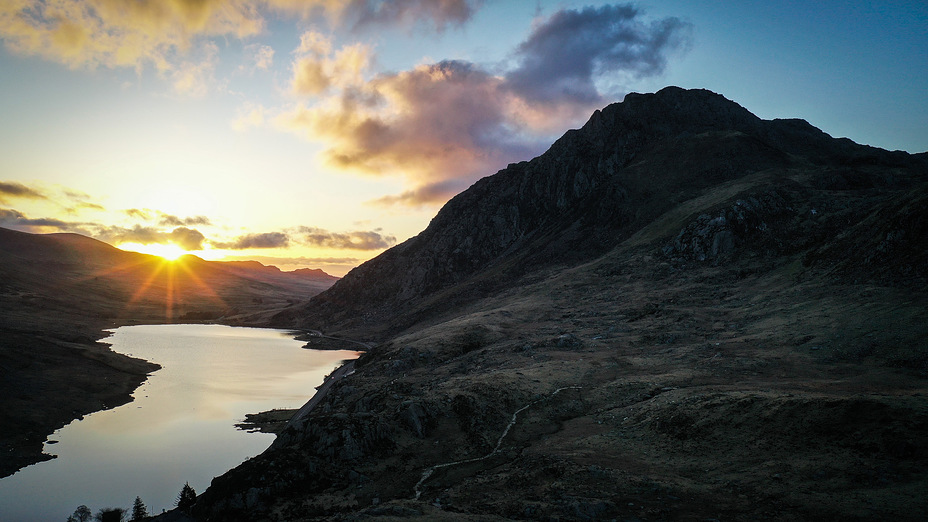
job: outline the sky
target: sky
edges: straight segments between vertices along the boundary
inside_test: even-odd
[[[168,255],[190,252],[207,259],[253,259],[288,270],[310,266],[338,275],[423,230],[442,204],[480,178],[541,153],[566,130],[581,126],[594,110],[622,100],[627,92],[653,92],[667,85],[714,90],[763,118],[803,118],[833,136],[892,150],[928,152],[928,1],[658,1],[630,3],[584,1],[460,0],[3,0],[0,4],[0,226],[33,233],[76,232],[128,249]]]

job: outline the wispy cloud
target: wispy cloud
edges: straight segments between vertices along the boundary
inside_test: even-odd
[[[280,232],[263,233],[247,234],[240,236],[229,242],[212,242],[212,246],[222,249],[235,250],[254,249],[277,248],[286,248],[290,245],[290,240],[287,234]]]
[[[450,26],[460,26],[469,20],[483,2],[479,0],[385,0],[377,2],[366,0],[350,0],[343,2],[339,15],[344,22],[353,24],[355,28],[363,28],[368,26],[399,25],[414,27],[432,22],[431,28],[439,32]]]
[[[62,231],[81,231],[83,224],[79,223],[68,222],[63,220],[51,218],[29,218],[21,212],[14,209],[4,209],[0,208],[0,226],[18,229],[32,230],[38,228],[53,228]]]
[[[37,189],[30,187],[18,182],[8,181],[6,182],[0,181],[0,202],[6,202],[14,198],[29,199],[47,199],[46,195]]]
[[[362,250],[378,250],[388,248],[396,243],[395,236],[384,235],[380,230],[368,231],[354,231],[343,233],[333,232],[319,228],[306,226],[297,228],[299,241],[306,245],[339,249]]]
[[[158,218],[158,224],[162,226],[198,226],[212,225],[211,220],[207,217],[202,215],[182,218],[175,215],[164,213],[159,211],[155,211],[159,217]],[[148,214],[142,213],[140,217],[144,216],[143,219],[150,219]],[[138,209],[131,209],[126,213],[135,211]]]
[[[206,42],[201,46],[198,60],[187,59],[180,62],[171,73],[172,88],[176,94],[196,98],[203,98],[218,84],[214,74],[218,63],[218,46],[211,42]]]
[[[245,58],[245,62],[240,68],[240,72],[251,73],[257,70],[269,70],[273,64],[275,52],[273,48],[267,45],[259,44],[249,44],[244,47]]]
[[[367,202],[375,206],[384,206],[388,207],[398,205],[409,207],[418,207],[426,205],[442,204],[468,187],[470,183],[468,179],[454,179],[425,184],[397,195],[387,195]]]

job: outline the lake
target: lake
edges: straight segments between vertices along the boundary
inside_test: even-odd
[[[274,440],[273,434],[250,433],[234,428],[247,414],[278,408],[300,408],[328,374],[345,360],[357,358],[359,352],[306,350],[290,331],[210,325],[145,325],[116,328],[104,342],[111,344],[114,351],[162,364],[134,393],[134,401],[114,409],[94,413],[53,433],[44,451],[59,458],[30,466],[0,481],[0,520],[7,522],[43,520],[63,521],[82,503],[94,512],[104,507],[130,508],[136,496],[141,497],[151,515],[174,507],[175,499],[186,481],[200,494],[215,476],[264,451]]]

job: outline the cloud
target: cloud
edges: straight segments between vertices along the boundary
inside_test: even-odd
[[[155,244],[174,244],[188,251],[202,250],[206,239],[202,233],[195,229],[184,227],[178,227],[168,232],[155,227],[136,225],[130,228],[115,226],[108,226],[96,225],[94,237],[115,245],[126,243]]]
[[[674,17],[650,22],[640,20],[640,10],[630,5],[606,5],[599,7],[587,7],[581,10],[560,10],[537,25],[526,40],[517,47],[515,55],[519,65],[506,74],[506,86],[523,99],[534,102],[559,104],[565,101],[583,104],[601,104],[602,96],[595,84],[596,77],[615,75],[637,78],[659,74],[665,69],[668,52],[685,45],[690,33],[690,25]]]
[[[11,228],[31,230],[38,228],[53,228],[62,231],[80,231],[81,223],[73,223],[51,218],[29,218],[21,212],[14,209],[0,209],[0,226]]]
[[[367,202],[375,206],[391,206],[400,205],[410,207],[420,207],[425,205],[442,204],[469,186],[469,181],[455,179],[420,186],[397,195],[388,195]]]
[[[141,219],[147,221],[151,219],[150,210],[146,209],[141,209],[134,208],[130,209],[123,210],[123,212],[130,217]]]
[[[323,247],[337,249],[368,250],[376,250],[388,248],[396,243],[396,238],[392,236],[387,236],[376,230],[372,231],[355,231],[344,233],[336,233],[319,228],[303,226],[297,229],[301,242],[310,246]]]
[[[617,90],[600,91],[599,85],[619,85],[626,79],[662,73],[669,53],[687,45],[690,26],[674,18],[646,22],[638,9],[628,6],[607,6],[577,10],[562,10],[536,22],[528,37],[514,49],[510,63],[485,66],[457,59],[419,65],[411,70],[364,76],[370,58],[363,62],[351,82],[336,83],[325,64],[334,63],[337,52],[328,40],[312,32],[304,35],[294,67],[293,91],[317,97],[312,104],[300,103],[273,116],[274,125],[325,145],[322,156],[329,166],[374,175],[404,177],[411,187],[403,193],[379,198],[373,204],[418,206],[446,201],[457,191],[510,162],[529,159],[544,150],[554,134],[579,123],[609,98],[621,96]]]
[[[75,68],[116,67],[140,68],[151,65],[161,72],[174,70],[177,59],[199,40],[218,37],[243,39],[260,34],[266,29],[268,16],[297,16],[305,21],[327,19],[331,25],[352,27],[357,29],[388,25],[415,27],[431,27],[438,31],[464,23],[474,15],[480,2],[469,0],[387,0],[375,2],[367,0],[122,0],[6,0],[0,3],[0,36],[9,50],[21,54],[37,56]],[[266,52],[259,59],[269,58]]]
[[[338,95],[314,106],[301,105],[276,117],[275,122],[283,128],[305,134],[309,139],[323,141],[329,145],[324,154],[325,160],[335,167],[382,175],[399,174],[412,180],[433,182],[453,178],[471,176],[509,158],[527,155],[535,149],[520,142],[519,137],[507,126],[505,93],[500,92],[501,80],[471,63],[459,61],[444,61],[436,64],[421,65],[412,70],[391,74],[381,74],[359,89],[345,89]]]
[[[238,250],[262,248],[288,248],[290,240],[286,233],[279,232],[248,234],[239,237],[230,242],[212,242],[212,246],[223,249]]]
[[[196,250],[202,250],[205,238],[203,234],[197,230],[184,227],[178,227],[171,231],[167,236],[170,238],[169,241],[179,246],[185,250],[191,251]]]
[[[84,201],[79,201],[72,207],[68,208],[68,212],[75,212],[81,209],[85,209],[99,211],[105,211],[106,209],[101,205],[95,203]]]
[[[0,181],[0,202],[4,202],[13,198],[32,199],[48,199],[42,192],[17,182],[4,182]]]
[[[199,230],[182,226],[167,231],[160,227],[137,225],[130,227],[115,226],[89,222],[72,222],[51,218],[29,218],[21,212],[13,209],[0,209],[0,226],[32,232],[73,232],[95,238],[117,246],[123,243],[158,244],[174,244],[188,251],[203,249],[206,238]],[[136,217],[150,217],[149,211],[130,209],[124,213]],[[208,219],[202,216],[187,218],[181,222],[208,224]],[[159,213],[171,222],[179,218]]]
[[[354,44],[342,47],[333,56],[331,39],[315,31],[308,31],[302,35],[300,45],[294,52],[296,58],[292,65],[293,76],[290,89],[296,94],[314,96],[321,94],[333,86],[347,88],[361,84],[363,72],[370,63],[372,52],[368,46],[361,44]]]
[[[35,55],[76,68],[115,67],[126,66],[136,68],[152,63],[160,71],[171,70],[174,57],[187,50],[198,36],[231,36],[242,38],[260,33],[266,24],[256,8],[259,2],[214,0],[187,1],[179,0],[59,0],[52,2],[37,0],[4,1],[0,9],[0,32],[8,49],[22,54]]]
[[[171,72],[172,89],[178,94],[195,98],[204,98],[216,82],[214,72],[218,63],[218,47],[210,42],[206,42],[201,49],[202,59],[198,61],[184,60]]]
[[[471,19],[482,4],[483,0],[307,0],[270,0],[268,4],[281,10],[293,13],[301,13],[305,18],[324,17],[335,25],[360,30],[389,26],[427,29],[441,32],[450,27],[462,25]]]
[[[207,226],[212,224],[209,218],[203,215],[181,218],[177,216],[157,211],[159,218],[158,224],[162,226],[189,226],[196,225]],[[146,220],[150,219],[150,216],[144,212],[140,213],[135,209],[130,209],[127,213],[136,217],[141,217]]]

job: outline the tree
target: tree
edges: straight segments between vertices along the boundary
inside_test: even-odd
[[[187,513],[196,501],[196,491],[186,482],[178,496],[176,503],[177,507],[183,512]]]
[[[133,522],[141,521],[148,518],[147,506],[142,502],[141,498],[137,496],[134,502],[132,509],[131,517],[130,521]]]
[[[92,514],[91,510],[85,505],[81,505],[77,507],[72,516],[77,522],[88,522],[91,520]]]
[[[123,522],[125,518],[126,510],[119,508],[101,508],[95,516],[95,520],[99,522]]]

